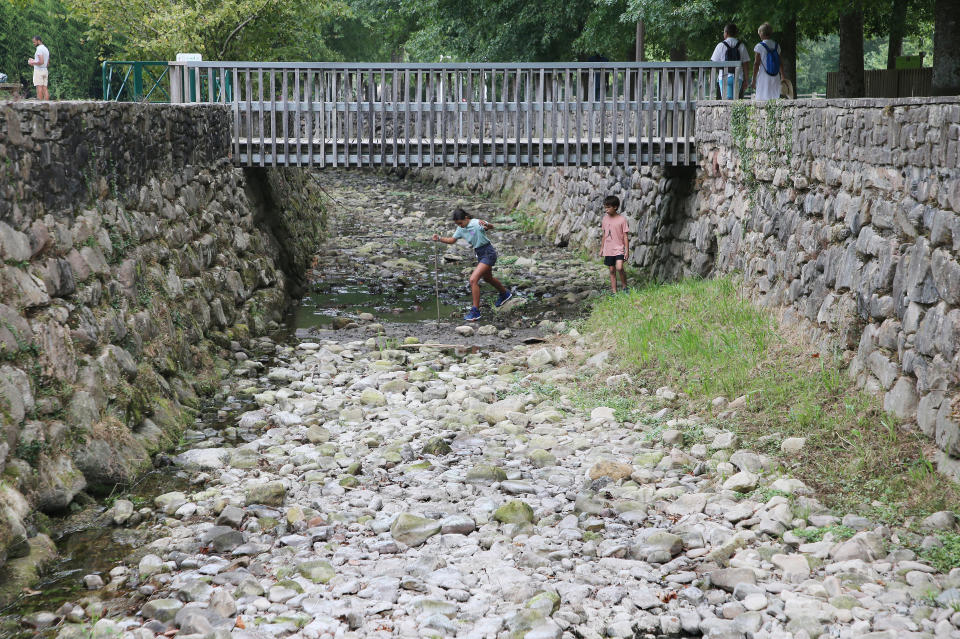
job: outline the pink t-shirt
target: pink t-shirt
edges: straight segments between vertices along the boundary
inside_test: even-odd
[[[603,236],[601,250],[602,256],[609,256],[624,255],[626,250],[625,241],[626,234],[629,230],[629,226],[626,218],[621,214],[612,216],[605,213],[602,218],[601,225]]]

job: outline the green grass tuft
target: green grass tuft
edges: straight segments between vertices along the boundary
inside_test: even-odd
[[[887,523],[956,508],[960,495],[957,484],[937,475],[929,460],[934,446],[922,434],[882,411],[879,398],[867,395],[854,388],[839,355],[822,357],[788,329],[780,330],[772,316],[741,297],[734,279],[689,280],[674,284],[649,284],[623,294],[599,298],[583,328],[594,344],[603,344],[613,352],[613,362],[627,370],[652,389],[667,384],[686,393],[687,411],[714,414],[710,400],[721,394],[729,400],[743,396],[747,404],[722,425],[740,434],[744,447],[779,455],[779,440],[793,436],[806,437],[806,445],[798,455],[781,460],[787,471],[815,490],[826,505],[850,512],[858,511]]]

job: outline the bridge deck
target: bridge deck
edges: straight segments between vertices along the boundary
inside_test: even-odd
[[[336,138],[319,139],[258,137],[252,138],[240,137],[237,141],[239,149],[238,163],[242,165],[309,165],[337,167],[504,166],[608,166],[613,165],[690,164],[696,162],[695,140],[691,137],[667,139],[631,138],[625,141],[609,138],[587,142],[573,139],[516,139],[496,140],[433,138],[407,138],[394,144],[394,139],[368,140]]]
[[[392,166],[423,166],[674,165],[695,163],[694,116],[697,101],[710,96],[729,63],[632,63],[513,65],[406,65],[194,62],[171,64],[171,97],[174,102],[205,101],[226,103],[233,113],[233,158],[241,165]]]

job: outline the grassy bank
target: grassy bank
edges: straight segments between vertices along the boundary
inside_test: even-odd
[[[937,475],[929,458],[933,452],[933,443],[882,411],[880,399],[855,390],[840,360],[821,357],[789,332],[778,328],[775,319],[739,296],[734,280],[720,279],[665,285],[649,285],[622,295],[600,298],[583,329],[612,352],[614,364],[640,378],[650,390],[665,385],[683,391],[690,410],[708,416],[718,426],[738,432],[743,447],[780,457],[779,444],[783,437],[806,437],[806,446],[798,455],[779,459],[789,472],[815,490],[823,503],[845,512],[861,512],[891,522],[958,507],[958,486]],[[710,401],[721,395],[730,400],[743,396],[747,405],[732,418],[720,420]]]

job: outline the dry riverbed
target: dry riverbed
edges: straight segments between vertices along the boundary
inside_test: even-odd
[[[668,387],[639,388],[567,320],[606,283],[601,269],[518,231],[497,233],[505,281],[519,288],[517,304],[457,333],[469,253],[455,247],[441,272],[443,322],[438,330],[431,322],[433,245],[405,244],[440,226],[456,198],[415,185],[359,174],[343,174],[328,188],[339,203],[340,236],[321,251],[313,277],[317,293],[296,315],[297,338],[274,344],[269,367],[239,354],[237,379],[228,394],[253,401],[223,430],[207,431],[173,461],[190,482],[186,488],[159,495],[141,510],[120,499],[105,516],[119,531],[134,527],[148,540],[101,574],[76,575],[90,590],[58,608],[29,613],[23,623],[62,639],[167,636],[217,638],[463,637],[580,639],[602,637],[844,638],[960,637],[960,569],[944,575],[900,545],[897,531],[862,517],[828,512],[801,482],[787,475],[775,458],[741,448],[735,432],[684,412],[684,398]],[[494,221],[508,221],[495,203],[469,198],[467,204]],[[939,513],[924,523],[931,531],[955,526],[952,513]],[[732,399],[723,413],[732,425],[743,399]],[[789,438],[779,445],[788,451],[805,443]],[[617,400],[622,394],[641,398],[628,406]]]

